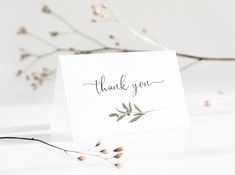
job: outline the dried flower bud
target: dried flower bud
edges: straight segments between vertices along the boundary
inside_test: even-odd
[[[142,30],[143,33],[148,33],[148,29],[144,28]]]
[[[100,146],[102,143],[102,141],[98,141],[96,145],[94,146],[96,147]]]
[[[92,23],[96,23],[98,21],[96,19],[92,18],[91,21]]]
[[[43,13],[51,14],[52,12],[50,8],[48,6],[44,5],[41,10]]]
[[[33,83],[31,85],[35,91],[38,87],[37,84]]]
[[[86,157],[84,156],[79,156],[77,159],[80,161],[82,161],[86,160]]]
[[[30,57],[31,55],[27,53],[23,53],[25,54],[21,54],[20,60],[22,60],[22,61],[26,58]]]
[[[45,72],[49,72],[49,69],[45,67],[44,67],[41,69]]]
[[[95,7],[94,9],[93,7],[92,13],[93,11],[93,15],[98,16],[101,14],[100,10],[99,9]]]
[[[122,157],[123,153],[119,153],[114,156],[112,157],[118,159]]]
[[[27,33],[27,31],[25,27],[20,27],[18,31],[17,32],[18,35],[22,35]]]
[[[72,52],[75,52],[76,50],[76,49],[72,47],[71,46],[68,50]]]
[[[107,154],[107,150],[105,149],[104,149],[100,151],[102,154]]]
[[[210,101],[206,100],[204,103],[205,108],[206,107],[210,107],[211,105]]]
[[[51,31],[53,32],[50,32],[50,35],[53,37],[55,37],[59,35],[59,33],[55,31]]]
[[[20,76],[22,74],[22,70],[18,70],[16,73],[17,76]]]
[[[115,167],[120,169],[122,166],[120,163],[118,163],[114,164]]]
[[[110,34],[109,37],[110,39],[114,39],[115,38],[114,35]]]
[[[101,6],[103,9],[108,9],[108,5],[104,3],[102,3]]]
[[[120,42],[116,42],[115,44],[116,46],[120,46],[121,45]]]
[[[123,148],[121,147],[119,147],[113,150],[115,152],[119,152],[123,151]]]

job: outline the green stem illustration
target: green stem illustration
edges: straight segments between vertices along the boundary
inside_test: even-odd
[[[142,117],[148,113],[153,112],[157,110],[162,110],[163,108],[156,109],[156,110],[152,110],[144,111],[139,108],[136,104],[131,104],[131,103],[130,101],[128,105],[127,105],[124,103],[122,103],[122,108],[124,108],[120,110],[116,108],[116,112],[110,114],[109,117],[117,117],[117,120],[115,121],[119,121],[123,119],[128,116],[132,117],[132,119],[128,121],[130,122],[128,123],[132,123],[137,121]]]

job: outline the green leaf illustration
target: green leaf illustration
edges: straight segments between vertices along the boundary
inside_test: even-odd
[[[124,103],[122,105],[124,109],[128,110],[128,109]]]
[[[141,115],[141,116],[145,114],[141,112],[139,113],[135,113],[134,116],[136,116]]]
[[[129,104],[129,110],[132,111],[132,107],[130,101]]]
[[[116,112],[117,111],[121,113],[127,113],[125,112],[120,110],[116,108]]]
[[[130,123],[137,121],[140,117],[141,119],[141,116],[137,116],[139,117],[136,117],[129,121],[129,123]]]
[[[119,121],[125,117],[126,115],[127,114],[123,114],[116,120]]]
[[[140,112],[142,112],[138,107],[138,106],[134,104],[135,109]]]
[[[108,116],[111,117],[118,116],[118,114],[114,113],[112,113]]]

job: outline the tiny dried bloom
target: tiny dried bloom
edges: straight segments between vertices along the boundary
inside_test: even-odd
[[[101,14],[100,10],[99,9],[95,7],[95,8],[92,9],[93,15],[98,16]]]
[[[77,159],[80,161],[82,161],[86,160],[86,157],[84,156],[79,156]]]
[[[27,33],[27,31],[25,27],[20,27],[18,31],[17,32],[18,35],[22,35]]]
[[[96,147],[100,146],[102,143],[102,141],[98,141],[96,145],[94,146]]]
[[[148,33],[148,29],[144,28],[142,30],[143,33]]]
[[[107,150],[105,149],[99,151],[103,154],[107,154]]]
[[[204,103],[205,108],[206,107],[210,107],[211,105],[210,101],[206,100]]]
[[[46,13],[49,14],[53,12],[51,10],[48,6],[44,5],[41,10],[43,13]]]
[[[18,70],[16,73],[17,76],[20,76],[21,75],[23,71],[22,70]]]
[[[96,19],[92,18],[91,21],[92,23],[96,23],[98,21]]]
[[[22,60],[22,61],[26,58],[30,57],[31,55],[28,53],[23,53],[25,54],[21,54],[20,60]]]
[[[118,163],[114,164],[115,167],[120,169],[122,166],[120,163]]]
[[[119,153],[114,156],[113,157],[113,158],[120,159],[122,157],[123,153]]]
[[[114,35],[110,34],[109,37],[110,39],[114,39],[115,38]]]
[[[113,150],[115,152],[119,152],[123,151],[123,148],[121,147],[119,147]]]
[[[120,46],[122,44],[120,42],[116,42],[115,44],[116,46]]]
[[[102,3],[101,6],[103,9],[108,9],[108,5],[104,3]]]
[[[55,37],[59,35],[60,34],[56,31],[52,31],[51,33],[50,31],[50,35],[53,37]]]
[[[75,52],[76,50],[76,49],[72,47],[71,46],[68,50],[72,52]]]

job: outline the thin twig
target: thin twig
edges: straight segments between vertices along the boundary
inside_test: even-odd
[[[108,157],[104,155],[108,153],[109,152],[102,153],[102,151],[98,152],[95,154],[91,152],[86,152],[74,150],[66,149],[52,144],[47,142],[40,139],[35,138],[19,137],[0,137],[0,140],[22,140],[27,141],[38,142],[55,149],[59,150],[63,152],[67,155],[72,157],[81,161],[85,160],[85,157],[81,156],[82,155],[94,157],[104,160],[118,168],[120,168],[121,164],[119,163],[115,163],[112,161],[111,160],[116,157],[114,157],[115,155],[111,157],[108,158]],[[74,156],[69,153],[74,153],[80,155],[78,156]],[[117,149],[121,149],[122,152],[124,150],[120,147],[116,148]],[[115,150],[114,150],[110,153],[114,153],[117,154]],[[95,147],[97,147],[96,145]]]

